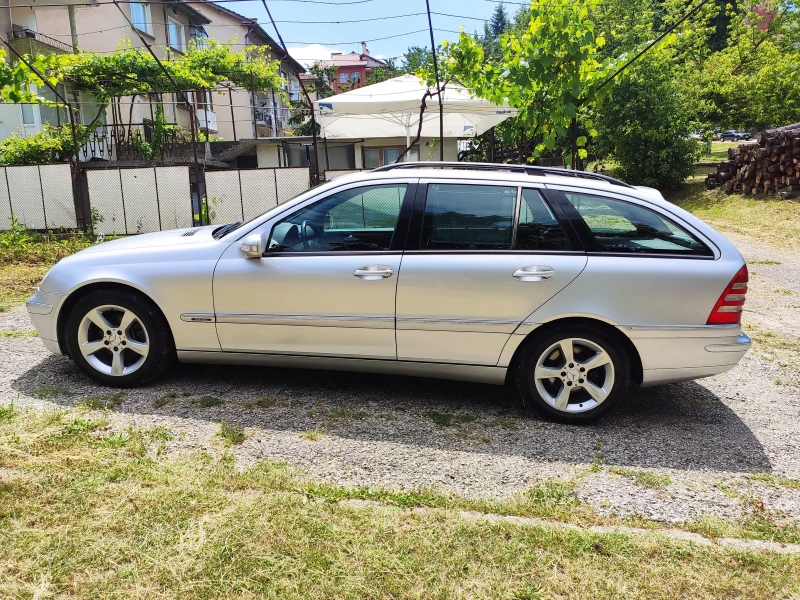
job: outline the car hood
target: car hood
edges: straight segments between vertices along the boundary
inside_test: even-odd
[[[217,225],[171,230],[130,236],[99,243],[79,253],[85,254],[114,251],[121,251],[196,244],[210,241],[214,230],[220,226]]]

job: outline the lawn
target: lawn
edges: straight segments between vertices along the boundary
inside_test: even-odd
[[[711,143],[711,152],[701,158],[701,162],[706,163],[717,163],[728,159],[728,148],[740,145],[740,143],[736,143],[716,141]]]
[[[761,196],[745,196],[738,194],[728,195],[720,189],[706,190],[701,179],[695,176],[676,190],[663,192],[666,198],[697,216],[723,232],[732,232],[745,235],[778,246],[793,248],[800,246],[800,202],[796,202]]]
[[[382,493],[309,484],[286,467],[269,463],[238,469],[223,437],[216,455],[203,453],[177,458],[164,457],[159,448],[172,434],[163,427],[146,430],[111,431],[101,413],[84,411],[33,412],[0,407],[0,597],[120,598],[334,598],[679,598],[787,598],[800,591],[800,556],[702,546],[652,535],[593,532],[551,524],[526,525],[466,518],[456,510],[464,502],[430,493]],[[517,509],[546,516],[576,506],[574,497],[553,491],[526,495]],[[369,496],[383,501],[384,505],[355,506],[342,500]]]

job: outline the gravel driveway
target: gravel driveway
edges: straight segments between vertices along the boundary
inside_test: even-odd
[[[174,435],[163,451],[176,454],[199,450],[219,451],[218,422],[242,423],[249,436],[232,450],[241,465],[267,458],[295,465],[313,478],[351,486],[365,485],[398,488],[432,487],[469,496],[504,498],[544,480],[567,478],[576,480],[578,496],[601,513],[634,514],[665,521],[681,521],[710,514],[731,519],[742,515],[748,499],[760,500],[776,519],[800,519],[800,389],[796,364],[786,364],[780,352],[756,348],[730,373],[696,382],[646,389],[632,387],[625,402],[614,414],[591,426],[565,426],[517,413],[511,391],[494,386],[412,378],[283,369],[179,365],[152,387],[127,391],[110,414],[112,428],[166,426]],[[0,336],[0,404],[40,407],[69,406],[95,395],[111,395],[117,391],[90,383],[66,358],[48,354],[36,337],[10,337]],[[800,344],[800,253],[770,247],[730,235],[752,265],[746,324]],[[32,329],[23,308],[0,314],[0,331]]]

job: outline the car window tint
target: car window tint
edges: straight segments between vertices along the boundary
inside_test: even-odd
[[[667,218],[653,211],[631,203],[597,196],[573,193],[566,193],[566,197],[576,208],[594,236],[601,251],[611,252],[713,256],[713,252],[693,235]]]
[[[510,249],[511,245],[517,188],[513,187],[460,184],[429,184],[428,188],[422,230],[420,249],[445,250],[497,250]]]
[[[515,249],[520,250],[569,250],[571,246],[564,231],[539,191],[534,189],[523,189]]]
[[[338,192],[303,209],[282,220],[273,227],[268,248],[271,252],[382,251],[389,249],[407,187],[406,183],[360,187]]]

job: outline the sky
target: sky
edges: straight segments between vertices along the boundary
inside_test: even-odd
[[[400,58],[410,46],[430,46],[425,0],[274,0],[266,0],[291,55],[303,64],[310,64],[317,60],[330,58],[330,52],[361,52],[361,41],[366,41],[370,54],[380,58]],[[462,26],[469,34],[475,30],[482,31],[484,21],[488,20],[497,3],[492,0],[430,0],[435,39],[438,45],[445,39],[456,39]],[[256,18],[268,33],[277,40],[262,3],[254,0],[225,4],[229,8],[246,16]],[[505,2],[510,15],[520,8],[511,2]]]

